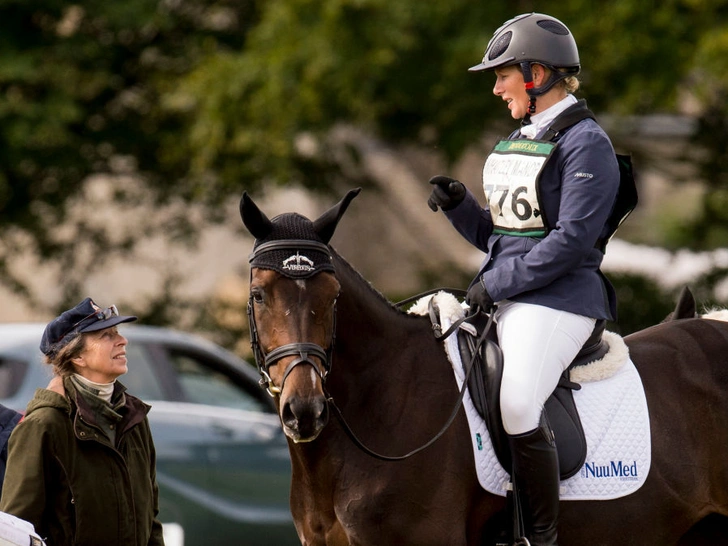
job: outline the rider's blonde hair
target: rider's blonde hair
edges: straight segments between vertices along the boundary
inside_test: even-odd
[[[580,82],[576,76],[569,76],[563,80],[564,86],[567,92],[571,94],[575,93],[580,87]]]

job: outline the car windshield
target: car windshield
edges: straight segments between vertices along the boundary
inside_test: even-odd
[[[143,400],[161,400],[165,399],[158,377],[153,370],[154,364],[148,352],[139,344],[130,343],[126,348],[128,367],[128,372],[119,379],[133,395]]]
[[[12,397],[16,395],[28,367],[26,363],[22,361],[9,358],[0,358],[0,399],[4,399]]]
[[[256,398],[234,383],[230,377],[201,362],[191,355],[179,352],[171,352],[169,355],[187,402],[221,406],[252,411],[268,411],[266,407]]]

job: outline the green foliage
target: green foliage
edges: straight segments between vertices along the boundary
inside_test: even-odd
[[[699,42],[699,51],[721,60],[727,58],[725,2],[682,0],[635,2],[629,0],[605,1],[583,0],[520,2],[518,6],[453,0],[447,3],[371,0],[272,0],[262,7],[260,23],[252,30],[243,51],[215,51],[179,83],[169,104],[183,105],[188,124],[186,149],[191,155],[192,173],[214,172],[226,188],[241,183],[254,192],[263,184],[298,183],[311,188],[326,188],[337,170],[337,158],[327,138],[336,124],[350,124],[367,129],[392,142],[408,142],[429,146],[452,162],[496,120],[510,121],[503,106],[492,94],[492,74],[469,74],[466,67],[476,64],[495,28],[517,13],[538,10],[555,15],[567,22],[578,39],[583,67],[583,94],[595,110],[628,114],[673,111],[681,90],[702,69],[695,49],[684,45]],[[723,83],[701,79],[696,85],[723,88]],[[301,147],[302,134],[313,146]]]
[[[495,28],[518,13],[540,10],[565,20],[578,39],[583,67],[583,93],[595,110],[637,114],[673,110],[682,88],[689,90],[719,115],[704,118],[700,143],[713,148],[703,172],[717,187],[706,202],[704,223],[689,229],[684,245],[696,240],[707,246],[724,241],[728,234],[714,230],[701,241],[704,225],[725,224],[725,164],[724,95],[728,86],[728,3],[724,0],[584,0],[496,2],[395,0],[126,0],[122,2],[37,0],[0,0],[0,280],[20,293],[32,296],[9,265],[16,253],[29,250],[61,266],[65,301],[76,299],[85,267],[100,266],[107,257],[132,249],[133,237],[113,239],[107,231],[68,214],[71,201],[80,199],[89,174],[131,175],[142,180],[148,193],[143,197],[118,183],[114,197],[120,205],[151,199],[151,206],[177,201],[204,206],[211,220],[220,220],[221,202],[245,189],[254,192],[270,185],[299,184],[314,191],[332,188],[343,175],[341,150],[332,139],[332,129],[349,124],[362,128],[391,143],[417,143],[453,162],[496,121],[512,124],[502,103],[492,95],[492,74],[468,74],[467,68],[478,62]],[[182,213],[161,226],[167,236],[182,239],[195,233]],[[61,237],[57,227],[68,220],[76,223],[76,237]],[[150,236],[152,224],[138,227]],[[77,252],[82,239],[87,252]],[[346,159],[357,162],[350,149]],[[358,175],[347,169],[347,180]]]
[[[679,228],[673,236],[673,241],[679,246],[689,246],[696,249],[711,249],[725,246],[728,242],[728,157],[724,152],[728,145],[728,107],[725,99],[728,94],[728,85],[721,93],[715,92],[708,109],[699,119],[698,130],[692,139],[691,145],[704,151],[695,161],[706,189],[702,195],[699,213],[679,224]]]
[[[608,324],[608,329],[624,335],[632,333],[663,321],[669,313],[673,311],[677,300],[677,294],[660,288],[655,282],[643,276],[631,274],[610,274],[609,279],[614,286],[619,304],[617,322]]]
[[[482,78],[467,75],[466,68],[475,63],[487,37],[478,40],[483,28],[494,27],[501,18],[493,9],[460,0],[446,3],[371,0],[314,2],[307,0],[269,1],[265,6],[260,24],[251,32],[247,48],[240,53],[217,53],[183,79],[170,103],[185,105],[190,114],[189,149],[194,156],[193,165],[197,173],[211,170],[231,176],[230,184],[243,180],[247,189],[255,190],[263,183],[298,183],[311,187],[326,185],[306,170],[313,158],[296,147],[300,134],[312,135],[317,145],[319,167],[324,172],[336,162],[326,147],[327,134],[335,124],[353,124],[378,133],[386,139],[417,141],[424,128],[434,128],[432,140],[453,160],[481,133],[493,101],[481,101]]]
[[[68,220],[69,201],[81,196],[86,177],[92,173],[133,174],[146,180],[152,197],[161,203],[169,199],[204,200],[211,205],[220,202],[220,192],[201,190],[201,181],[188,176],[187,158],[176,143],[185,129],[181,118],[162,108],[161,96],[205,57],[210,49],[241,50],[247,30],[257,22],[255,2],[199,1],[174,1],[157,3],[139,0],[120,2],[84,1],[72,4],[50,0],[32,2],[0,1],[0,208],[0,278],[17,291],[28,295],[23,282],[7,264],[19,248],[11,235],[19,231],[31,237],[22,239],[24,251],[34,251],[44,260],[58,261],[64,271],[64,300],[74,300],[82,275],[77,264],[77,244],[86,243],[97,267],[111,254],[129,250],[128,240],[118,243],[109,237],[108,230],[91,228],[83,219],[74,219],[79,237],[63,241],[58,234],[58,226]],[[120,187],[115,194],[121,204],[128,194]]]

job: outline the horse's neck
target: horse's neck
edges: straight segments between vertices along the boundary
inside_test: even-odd
[[[428,318],[404,313],[391,304],[341,258],[335,255],[336,276],[342,286],[337,306],[337,328],[331,371],[326,381],[327,390],[350,430],[368,448],[385,455],[401,455],[421,446],[431,439],[447,419],[458,399],[456,386],[447,357],[433,334]],[[321,494],[318,498],[331,498],[332,492],[341,488],[335,484],[340,480],[347,480],[346,469],[354,468],[356,474],[366,475],[368,467],[374,462],[378,478],[394,481],[411,479],[400,472],[410,467],[410,463],[395,464],[381,468],[373,458],[355,445],[334,414],[316,441],[291,446],[294,484],[306,484],[295,491],[303,498],[313,490]],[[467,439],[467,431],[462,422],[447,430],[445,439],[436,449],[463,449],[460,463],[464,466],[472,457]],[[365,489],[377,486],[364,480],[358,484]],[[463,442],[455,442],[453,438],[458,433],[463,434]]]
[[[375,341],[377,346],[386,347],[387,339],[401,337],[402,331],[411,329],[413,318],[395,307],[351,266],[343,258],[335,254],[335,261],[338,279],[341,285],[341,294],[337,306],[337,341],[341,345],[348,345],[352,342],[359,346],[366,346],[368,342]]]
[[[335,389],[340,391],[342,400],[356,398],[364,391],[376,392],[395,384],[400,388],[404,385],[409,385],[423,374],[428,375],[430,367],[448,366],[445,353],[438,349],[429,321],[423,317],[407,314],[396,307],[377,291],[355,270],[339,256],[335,254],[336,275],[341,285],[341,293],[337,306],[337,323],[331,383],[332,394],[336,396]],[[423,354],[431,354],[424,363]]]

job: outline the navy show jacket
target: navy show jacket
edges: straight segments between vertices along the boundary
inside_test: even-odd
[[[452,224],[470,243],[487,254],[474,283],[481,280],[495,302],[506,299],[536,304],[597,319],[616,320],[616,299],[613,287],[599,269],[604,256],[597,246],[597,241],[608,234],[606,223],[615,202],[620,180],[619,168],[610,139],[593,119],[584,119],[558,134],[552,141],[559,143],[542,171],[539,188],[541,204],[551,224],[549,233],[542,238],[495,234],[488,205],[483,208],[470,190],[462,203],[445,213]],[[509,138],[514,139],[519,133],[515,132]]]

